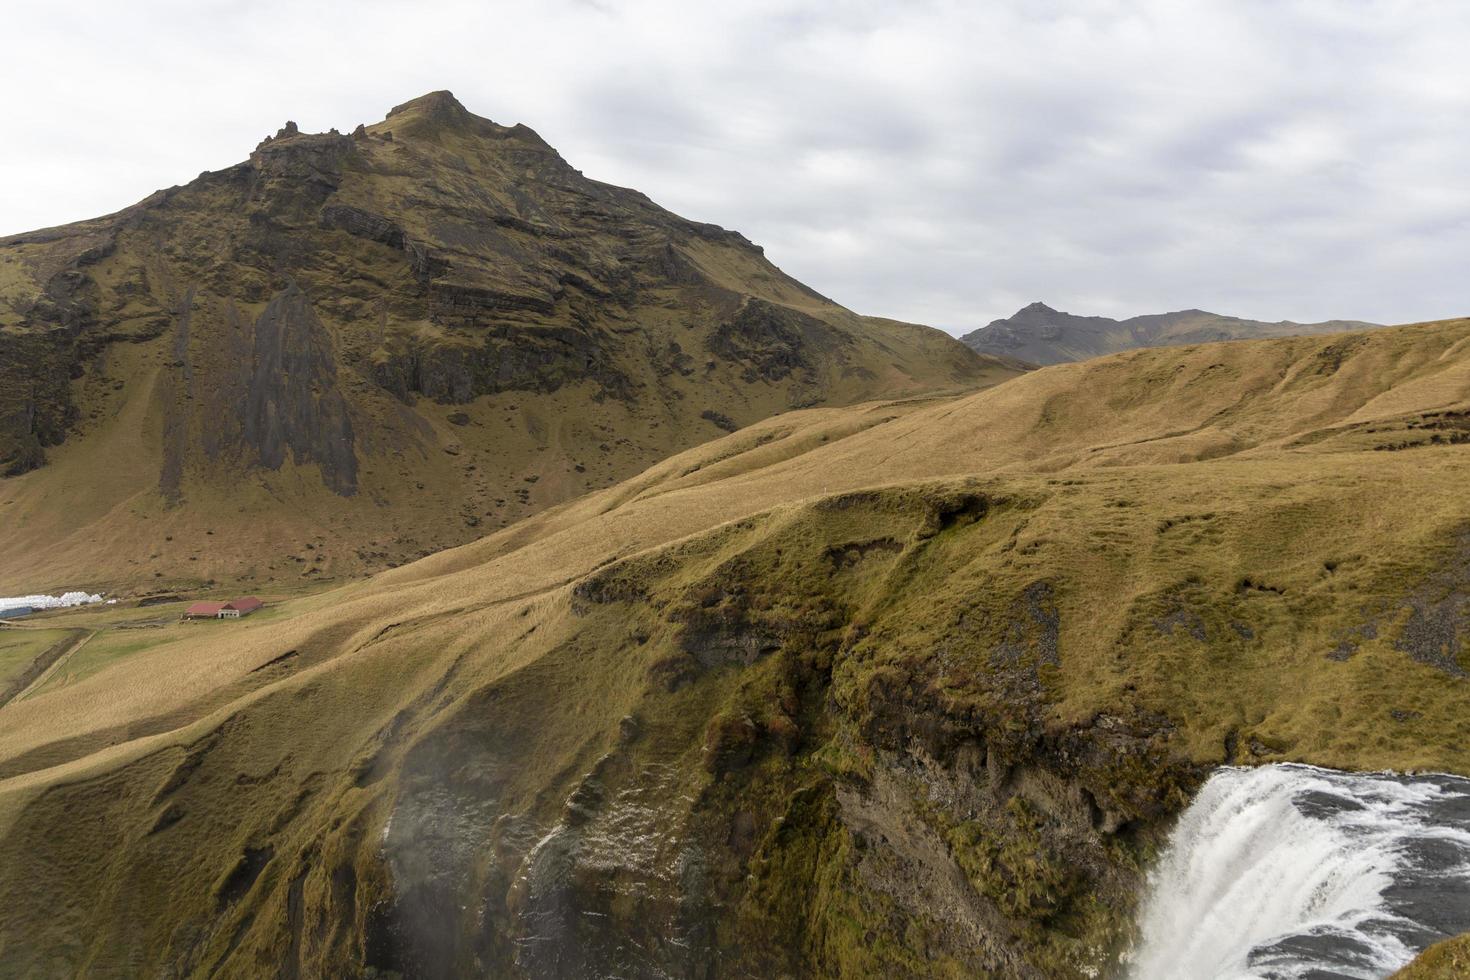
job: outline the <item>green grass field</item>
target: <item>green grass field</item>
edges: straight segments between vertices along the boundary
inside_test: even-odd
[[[36,696],[81,681],[131,655],[151,648],[176,637],[169,630],[114,630],[100,631],[66,659],[31,696]]]
[[[57,643],[71,636],[70,630],[64,628],[46,629],[14,628],[0,630],[0,690],[2,690],[36,658]]]

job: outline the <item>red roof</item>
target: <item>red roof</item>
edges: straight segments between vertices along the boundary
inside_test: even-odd
[[[225,604],[222,608],[225,609],[236,610],[242,613],[248,613],[260,608],[263,606],[263,601],[255,597],[244,597]]]
[[[225,607],[225,603],[213,602],[197,602],[190,605],[185,611],[185,615],[192,617],[196,616],[209,617],[215,617],[221,609]]]

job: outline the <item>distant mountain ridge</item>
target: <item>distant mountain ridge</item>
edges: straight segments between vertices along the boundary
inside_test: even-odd
[[[1249,320],[1196,309],[1137,316],[1122,320],[1099,316],[1083,316],[1059,311],[1036,301],[1010,317],[994,321],[961,337],[962,342],[979,353],[1012,358],[1040,365],[1078,361],[1134,348],[1184,345],[1222,341],[1338,333],[1373,328],[1380,325],[1363,321],[1337,320],[1306,324],[1289,321],[1269,322]]]

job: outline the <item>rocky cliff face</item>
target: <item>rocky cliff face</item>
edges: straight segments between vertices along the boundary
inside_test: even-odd
[[[241,424],[240,439],[266,469],[280,469],[288,450],[295,461],[315,463],[327,488],[346,497],[356,491],[357,462],[352,428],[345,397],[338,385],[330,338],[302,291],[293,283],[270,300],[252,327],[252,341],[248,354],[243,343],[238,347],[242,378],[235,405]]]
[[[61,554],[72,530],[46,515],[55,483],[95,479],[89,468],[128,445],[126,467],[109,470],[110,502],[143,501],[153,528],[195,537],[205,523],[225,525],[286,506],[328,514],[331,498],[360,497],[373,508],[349,522],[374,534],[348,534],[334,568],[349,573],[458,542],[557,500],[613,481],[662,456],[718,434],[705,412],[741,425],[789,407],[984,384],[1014,372],[931,331],[859,317],[784,276],[738,233],[679,218],[635,192],[586,179],[529,129],[477,118],[442,91],[399,106],[381,123],[344,133],[307,134],[290,123],[258,146],[246,162],[165,191],[107,218],[0,240],[0,472],[21,479],[4,488],[16,513],[28,513],[28,555]],[[240,560],[204,553],[173,557],[115,511],[94,535],[138,537],[157,558],[151,571],[168,580],[270,574],[272,543],[242,542]],[[59,562],[31,586],[50,584],[82,566],[81,556]],[[323,531],[316,516],[294,530],[299,541]]]
[[[64,328],[25,334],[0,334],[0,372],[12,380],[0,390],[0,476],[15,476],[41,466],[45,459],[45,448],[62,443],[76,416],[76,408],[71,396],[74,339]]]
[[[1220,341],[1324,334],[1366,329],[1375,325],[1359,321],[1330,321],[1309,324],[1253,321],[1195,310],[1139,316],[1123,320],[1061,312],[1037,301],[1008,318],[1000,319],[961,337],[962,342],[980,353],[1044,365],[1073,361],[1143,347],[1187,345]]]

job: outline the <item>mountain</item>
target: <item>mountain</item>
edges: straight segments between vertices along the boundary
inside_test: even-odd
[[[37,692],[0,708],[0,972],[6,975],[565,976],[1073,977],[1118,975],[1147,869],[1175,818],[1212,766],[1287,761],[1354,769],[1470,771],[1470,320],[1341,335],[1141,350],[1034,371],[975,394],[790,411],[671,457],[631,479],[537,514],[475,542],[331,591],[283,600],[239,623],[177,624],[177,605],[42,613],[33,626],[83,643]]]
[[[261,585],[356,575],[467,541],[548,505],[615,482],[672,453],[791,408],[978,387],[1017,373],[929,328],[856,315],[783,274],[740,234],[672,215],[639,193],[584,178],[528,127],[495,125],[440,91],[396,107],[381,124],[310,135],[289,123],[240,164],[164,191],[109,217],[0,239],[0,482],[6,548],[0,550],[0,594],[82,586],[188,588],[215,580]]]
[[[1036,301],[1009,318],[996,320],[963,336],[961,341],[979,353],[1042,365],[1075,361],[1142,347],[1190,345],[1220,341],[1339,333],[1366,329],[1378,326],[1367,322],[1337,320],[1311,324],[1251,321],[1195,310],[1133,317],[1122,321],[1096,316],[1082,316],[1061,312]]]

